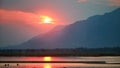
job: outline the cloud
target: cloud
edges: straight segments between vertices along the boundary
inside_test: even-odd
[[[28,27],[32,29],[35,29],[36,32],[38,29],[38,33],[40,30],[40,33],[44,33],[48,31],[54,27],[56,25],[50,24],[52,25],[41,24],[41,17],[42,15],[34,13],[19,11],[21,10],[8,10],[0,9],[0,24],[8,23],[18,25],[16,24],[22,25]]]
[[[78,0],[79,3],[83,3],[89,1],[87,0]]]
[[[112,6],[120,6],[120,0],[78,0],[79,3],[86,3],[86,2],[99,4]]]
[[[109,0],[110,4],[110,5],[115,6],[120,6],[120,0]]]
[[[2,23],[7,22],[18,22],[31,23],[35,23],[39,22],[39,15],[33,13],[25,12],[17,10],[8,10],[0,9],[0,22],[4,22]]]

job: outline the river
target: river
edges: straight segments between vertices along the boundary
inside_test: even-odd
[[[6,63],[8,62],[4,63],[0,63],[0,68],[120,68],[120,56],[116,56],[116,57],[111,56],[95,57],[53,57],[47,56],[45,57],[0,57],[0,61],[18,61],[17,63]],[[28,63],[30,61],[39,61],[37,62],[42,61],[46,61],[44,62],[51,61],[61,61],[59,62],[63,61],[61,62],[67,61],[68,63]],[[105,63],[83,63],[81,62],[87,62],[85,61],[89,62],[87,61],[91,62],[95,61],[96,62],[105,61]],[[27,63],[23,63],[19,63],[19,61],[28,61]],[[72,63],[73,62],[77,62],[75,61],[80,61],[81,63]],[[72,62],[70,63],[68,62]]]

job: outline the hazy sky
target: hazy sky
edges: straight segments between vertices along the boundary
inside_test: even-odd
[[[40,26],[38,24],[40,21],[40,16],[47,16],[52,17],[56,22],[54,23],[59,24],[68,24],[73,23],[77,21],[82,20],[94,15],[99,15],[103,14],[107,12],[110,12],[115,9],[119,7],[120,7],[120,0],[0,0],[0,38],[1,36],[0,41],[0,45],[12,45],[24,42],[24,41],[29,39],[34,36],[38,35],[40,31],[39,28]],[[5,23],[10,23],[1,27],[1,23],[3,25]]]
[[[10,15],[10,12],[9,11],[13,12],[13,14],[14,14],[18,13],[14,11],[19,11],[23,13],[25,13],[22,15],[26,16],[25,14],[27,14],[29,16],[31,14],[32,17],[32,13],[34,15],[38,14],[41,15],[47,15],[53,17],[56,21],[56,23],[64,23],[62,24],[68,23],[72,23],[78,20],[80,20],[88,18],[90,16],[96,15],[99,14],[104,14],[105,12],[109,12],[120,6],[120,0],[0,0],[0,12],[1,10],[5,10],[4,13],[6,10],[6,14],[8,11]],[[30,14],[28,14],[29,12]]]

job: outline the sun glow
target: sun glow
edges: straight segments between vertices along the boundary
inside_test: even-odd
[[[43,16],[39,17],[41,18],[41,23],[44,24],[54,24],[53,19],[51,17],[47,16]]]
[[[51,57],[44,57],[44,61],[51,61]]]
[[[48,57],[44,57],[43,60],[46,61],[51,61],[51,57],[47,56]],[[44,68],[52,68],[51,64],[44,64]]]
[[[49,64],[45,64],[44,67],[45,68],[51,68],[53,67]]]

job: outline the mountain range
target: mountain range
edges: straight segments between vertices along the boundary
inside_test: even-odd
[[[17,45],[9,47],[7,48],[24,49],[38,49],[43,48],[47,49],[52,48],[76,48],[81,47],[94,48],[111,47],[120,46],[120,8],[117,9],[111,12],[107,13],[106,13],[103,15],[98,15],[92,16],[85,20],[75,22],[75,23],[65,26],[55,27],[57,28],[55,28],[43,35],[39,35],[19,45]]]

